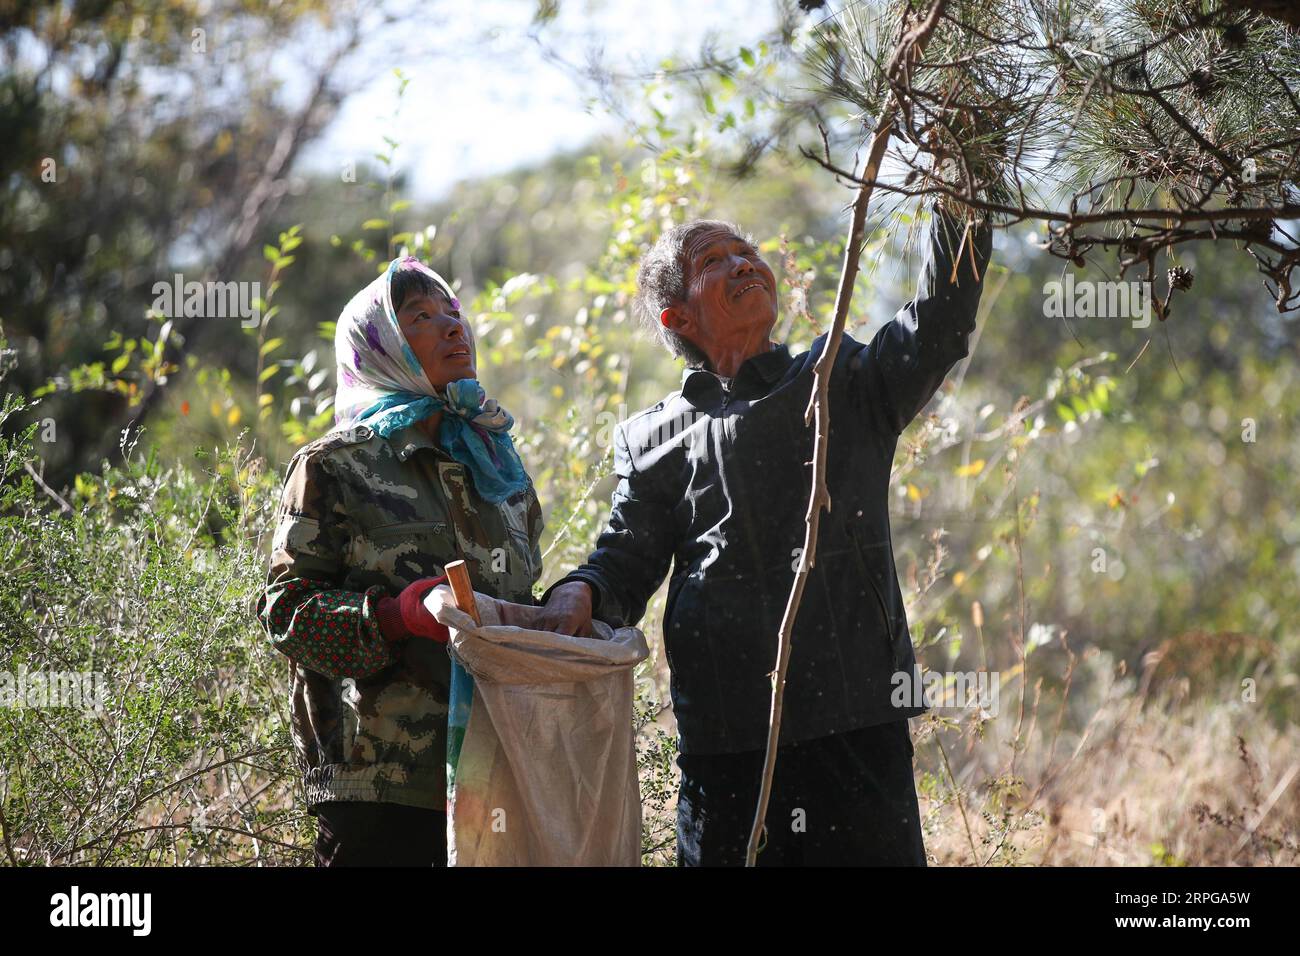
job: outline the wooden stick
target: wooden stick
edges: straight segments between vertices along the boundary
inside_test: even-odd
[[[787,602],[778,637],[778,661],[772,674],[773,692],[769,730],[760,794],[748,844],[746,866],[755,866],[770,799],[780,732],[783,700],[790,655],[793,626],[802,598],[808,573],[815,563],[821,509],[830,510],[831,502],[826,480],[829,427],[829,379],[844,331],[847,314],[858,270],[867,210],[872,191],[894,124],[896,108],[891,102],[882,111],[853,208],[832,326],[814,370],[813,392],[804,420],[814,424],[813,486],[805,518],[806,530],[800,563]],[[945,7],[945,0],[935,0],[924,19],[913,29],[905,33],[895,51],[887,70],[891,83],[910,61],[918,59]]]
[[[464,559],[446,563],[444,570],[453,593],[455,606],[469,615],[476,625],[481,625],[481,621],[474,597],[474,592]]]

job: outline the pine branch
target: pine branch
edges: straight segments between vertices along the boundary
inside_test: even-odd
[[[893,77],[879,71],[880,31],[857,22],[821,32],[807,67],[822,78],[823,92],[866,114],[883,82],[901,107],[894,116],[898,144],[879,176],[859,177],[832,162],[830,142],[820,156],[805,148],[800,152],[843,180],[872,185],[896,203],[938,194],[951,206],[982,210],[1003,227],[1032,219],[1046,222],[1046,252],[1081,266],[1092,250],[1110,250],[1118,259],[1121,278],[1130,269],[1151,269],[1154,257],[1189,242],[1231,243],[1252,256],[1280,312],[1300,308],[1294,273],[1300,265],[1300,244],[1284,228],[1300,211],[1300,35],[1279,21],[1278,4],[1226,0],[1187,6],[1128,0],[1101,6],[1062,6],[1030,0],[951,0],[937,25],[926,62]]]

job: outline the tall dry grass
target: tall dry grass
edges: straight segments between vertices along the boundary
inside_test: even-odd
[[[1026,714],[1021,724],[1018,680],[1002,687],[997,717],[930,713],[912,722],[917,748],[917,776],[926,845],[933,865],[1094,865],[1103,866],[1294,865],[1300,862],[1300,727],[1270,719],[1248,689],[1229,683],[1192,697],[1189,678],[1161,678],[1161,654],[1148,655],[1142,674],[1133,675],[1106,653],[1094,650],[1080,656],[1079,666],[1089,679],[1065,683],[1060,694],[1044,694],[1041,683],[1027,690]]]

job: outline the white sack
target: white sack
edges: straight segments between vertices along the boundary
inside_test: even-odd
[[[440,585],[425,598],[428,609],[451,630],[450,651],[474,680],[472,705],[456,767],[448,770],[448,864],[464,866],[638,866],[640,861],[641,815],[633,724],[634,666],[649,655],[644,636],[637,628],[612,629],[600,621],[593,622],[596,640],[500,624],[497,600],[475,593],[482,626],[454,606],[450,589]]]

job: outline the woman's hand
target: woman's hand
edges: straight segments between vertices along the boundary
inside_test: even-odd
[[[422,637],[446,644],[450,637],[449,630],[435,619],[432,613],[425,607],[424,599],[433,588],[447,580],[445,575],[435,578],[419,579],[403,589],[396,598],[385,598],[380,601],[378,611],[380,629],[387,641],[401,640],[413,637]]]

